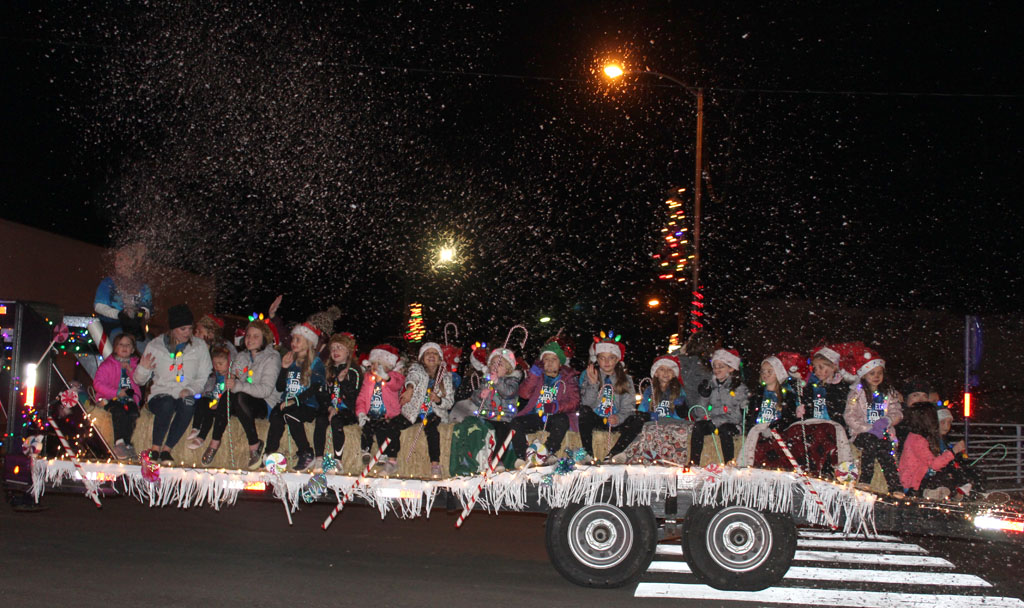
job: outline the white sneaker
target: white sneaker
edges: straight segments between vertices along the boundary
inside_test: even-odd
[[[308,469],[310,471],[315,473],[318,472],[322,472],[322,465],[323,457],[315,457]]]
[[[514,466],[515,469],[518,470],[524,469],[526,466],[526,461],[520,458],[515,461]]]
[[[187,440],[192,440],[197,438],[199,434],[199,429],[193,427],[187,437]]]
[[[506,469],[502,462],[498,462],[494,467],[494,473],[502,473],[506,471]]]
[[[191,450],[195,450],[199,448],[203,445],[203,440],[197,436],[195,437],[190,437],[187,442],[187,447]]]
[[[385,463],[382,472],[385,477],[389,477],[394,475],[397,473],[398,467],[397,463],[389,461]]]
[[[557,456],[553,454],[549,454],[544,460],[541,466],[553,466],[557,464],[559,460]]]
[[[627,462],[627,458],[625,454],[620,452],[609,459],[612,464],[624,464]]]
[[[129,460],[129,454],[125,444],[123,442],[119,442],[114,444],[111,449],[113,454],[117,460]]]
[[[441,478],[443,474],[441,466],[439,463],[431,465],[431,477],[435,479]]]
[[[587,454],[584,458],[578,461],[578,464],[585,465],[595,465],[595,459],[591,454]]]
[[[928,500],[945,500],[950,496],[950,492],[949,488],[943,487],[939,487],[937,488],[927,489],[922,492],[923,497]]]

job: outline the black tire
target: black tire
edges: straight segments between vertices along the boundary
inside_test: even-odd
[[[740,506],[700,507],[694,506],[687,512],[683,528],[682,544],[683,554],[692,571],[700,581],[716,589],[754,591],[765,589],[780,582],[791,565],[797,545],[796,527],[788,515],[761,511]]]
[[[569,581],[582,586],[602,588],[620,587],[636,580],[644,573],[652,561],[657,546],[657,525],[652,509],[643,506],[623,507],[602,503],[589,505],[574,504],[562,509],[552,510],[546,521],[546,546],[549,557],[556,570]]]

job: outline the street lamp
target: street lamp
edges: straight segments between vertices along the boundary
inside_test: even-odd
[[[658,72],[650,70],[624,70],[622,66],[611,62],[604,67],[603,72],[609,79],[614,80],[625,75],[649,75],[666,80],[686,90],[695,97],[697,106],[694,196],[694,220],[692,237],[694,254],[692,276],[692,290],[694,294],[694,301],[691,311],[691,332],[695,332],[702,326],[699,317],[703,316],[702,311],[703,303],[698,301],[704,297],[700,293],[699,271],[700,265],[700,233],[702,174],[703,107],[704,99],[703,88],[691,86],[674,77]]]
[[[455,258],[455,252],[454,248],[450,247],[442,247],[439,251],[438,255],[439,263],[441,264],[445,264],[453,262]]]

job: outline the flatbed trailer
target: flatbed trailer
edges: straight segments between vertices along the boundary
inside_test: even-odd
[[[934,536],[1020,542],[1024,514],[1015,508],[977,503],[963,504],[896,501],[844,485],[806,477],[793,472],[724,467],[691,468],[653,465],[583,465],[559,474],[553,466],[447,479],[368,478],[328,473],[322,493],[311,500],[337,505],[348,494],[348,505],[361,504],[400,518],[429,517],[432,511],[472,509],[495,514],[507,511],[547,513],[546,548],[554,568],[570,582],[591,587],[618,587],[635,581],[650,566],[659,541],[678,538],[692,572],[705,584],[724,590],[760,590],[780,582],[792,563],[797,543],[797,526],[817,526],[869,537],[882,532],[914,533]],[[68,460],[39,458],[32,466],[32,491],[38,498],[47,490],[84,492],[83,476],[104,495],[128,495],[151,507],[220,508],[234,504],[241,495],[281,501],[289,514],[305,505],[312,475],[176,467],[160,469],[158,481],[145,480],[140,466],[107,462],[80,462],[81,472]]]

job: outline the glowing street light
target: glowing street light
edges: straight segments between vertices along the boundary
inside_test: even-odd
[[[622,67],[616,64],[607,64],[603,70],[606,76],[612,79],[616,79],[624,74]]]
[[[451,263],[454,261],[456,253],[453,247],[442,247],[439,252],[438,257],[440,264],[446,264]]]

